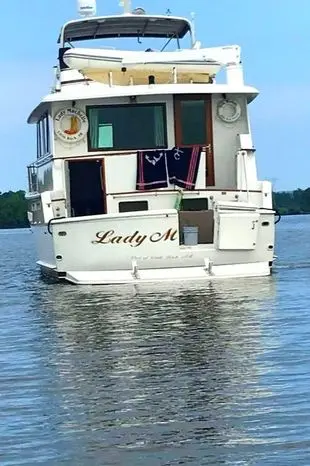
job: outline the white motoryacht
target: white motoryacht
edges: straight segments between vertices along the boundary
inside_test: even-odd
[[[196,39],[193,20],[171,15],[150,15],[141,8],[132,10],[129,0],[124,0],[124,13],[107,16],[97,16],[95,1],[80,1],[81,18],[63,24],[58,40],[59,50],[53,89],[30,114],[28,122],[37,128],[37,158],[29,167],[28,215],[37,246],[38,264],[43,272],[75,284],[101,284],[154,282],[172,280],[208,280],[227,277],[265,276],[270,274],[274,258],[275,212],[272,205],[272,187],[270,182],[257,179],[256,155],[249,122],[249,105],[258,95],[257,89],[244,83],[240,47],[233,45],[206,48]],[[218,83],[218,72],[225,73],[225,83]]]

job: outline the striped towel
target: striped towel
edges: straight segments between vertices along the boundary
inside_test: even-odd
[[[157,150],[155,151],[143,151],[137,153],[137,174],[136,189],[142,191],[152,189],[164,188],[168,187],[167,175],[166,158],[166,152],[163,150]]]
[[[184,189],[189,190],[194,190],[195,186],[200,162],[201,148],[200,146],[196,146],[192,147],[178,148],[177,147],[167,153],[167,164],[168,168],[169,182]]]

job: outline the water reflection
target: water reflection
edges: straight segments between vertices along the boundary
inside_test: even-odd
[[[200,449],[209,449],[208,458],[213,457],[212,448],[226,445],[235,438],[241,438],[248,434],[238,411],[243,410],[239,401],[264,396],[264,390],[256,391],[261,369],[256,362],[262,351],[261,330],[273,307],[276,294],[275,280],[271,277],[259,279],[215,281],[206,285],[185,286],[180,284],[155,287],[77,287],[57,285],[46,286],[44,293],[34,294],[31,308],[44,322],[53,336],[49,364],[55,371],[53,383],[57,393],[58,407],[54,414],[59,432],[74,439],[81,446],[96,450],[96,441],[113,456],[117,448],[116,464],[127,464],[121,453],[125,451],[137,454],[131,464],[140,464],[139,451],[149,464],[157,464],[153,453],[158,447],[170,460],[181,455],[174,450],[184,448],[183,456],[188,464],[201,454]],[[214,451],[218,462],[222,455]],[[223,454],[223,462],[228,453]]]

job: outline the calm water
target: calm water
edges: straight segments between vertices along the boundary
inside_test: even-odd
[[[272,278],[220,281],[188,288],[181,285],[165,287],[83,287],[46,283],[40,280],[34,264],[33,237],[28,231],[0,231],[1,274],[0,289],[0,465],[33,465],[37,464],[149,466],[170,465],[310,465],[310,216],[283,218],[277,228],[278,240],[278,265]]]

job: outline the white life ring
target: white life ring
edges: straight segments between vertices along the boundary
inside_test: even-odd
[[[233,123],[237,121],[240,117],[241,115],[241,107],[238,102],[231,100],[223,99],[218,103],[217,110],[217,114],[219,118],[223,121],[227,123]]]
[[[77,143],[81,141],[87,134],[89,128],[89,124],[87,116],[83,111],[75,107],[68,107],[61,110],[55,115],[54,120],[54,130],[55,134],[62,142],[69,143]]]

